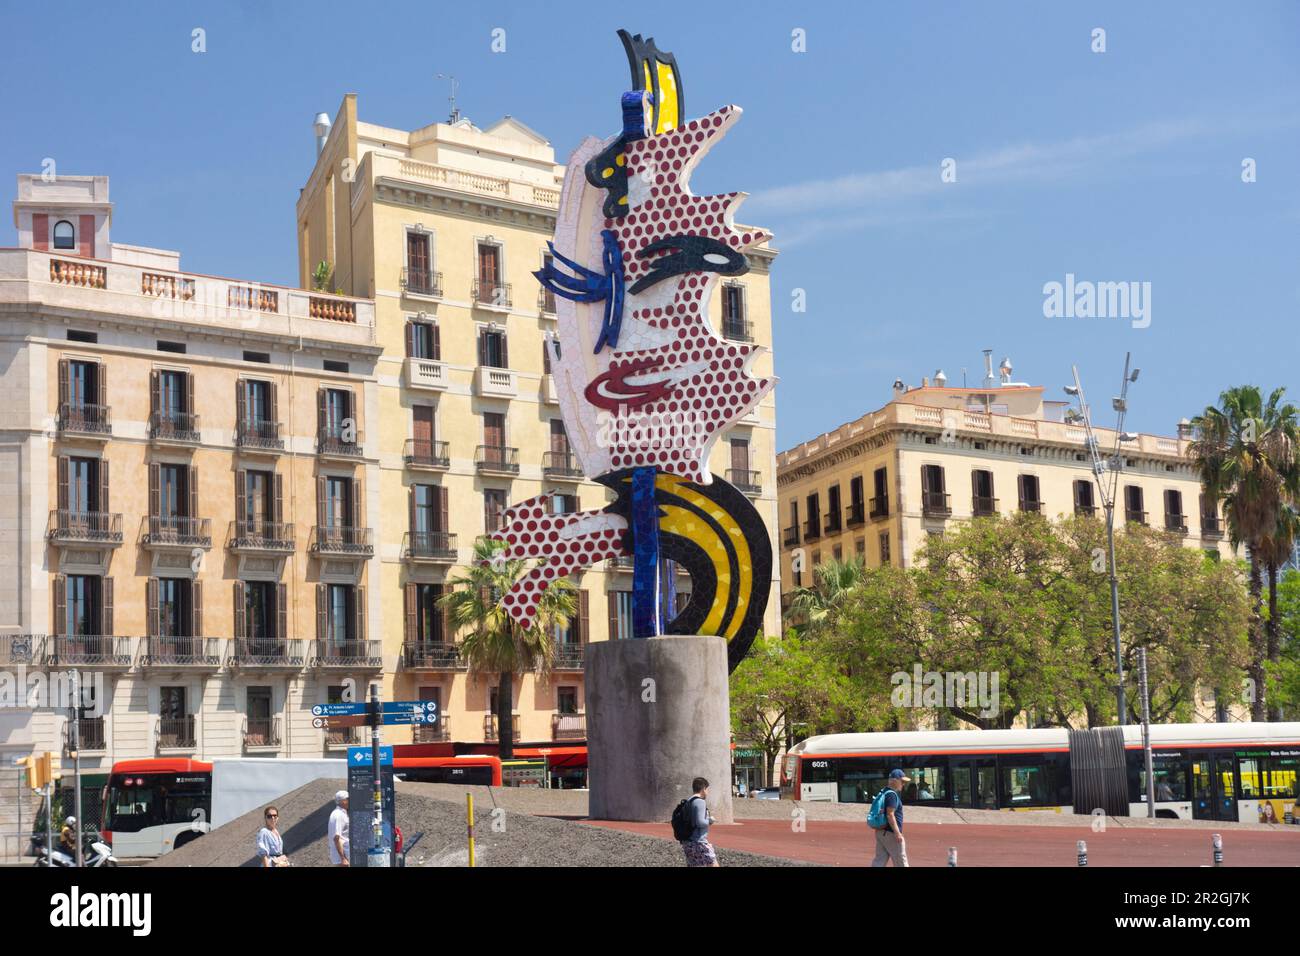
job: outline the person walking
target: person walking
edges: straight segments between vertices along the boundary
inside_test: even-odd
[[[279,809],[273,805],[267,807],[264,812],[264,826],[259,831],[256,838],[256,851],[262,868],[288,866],[289,862],[283,851],[283,839],[278,830]]]
[[[893,769],[889,775],[885,787],[875,798],[868,816],[868,823],[875,831],[875,853],[871,866],[884,868],[891,859],[895,866],[909,867],[903,833],[903,803],[900,792],[910,780],[901,769]]]
[[[336,807],[329,817],[327,835],[331,865],[350,867],[350,820],[348,806],[348,790],[338,790],[335,795]]]
[[[714,819],[708,814],[706,801],[710,782],[701,776],[692,780],[692,795],[680,803],[673,816],[673,830],[683,850],[687,865],[691,867],[719,867],[715,850],[708,840],[708,830]]]

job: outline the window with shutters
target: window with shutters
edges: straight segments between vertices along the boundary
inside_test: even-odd
[[[430,322],[415,320],[410,320],[408,324],[408,357],[431,360],[440,360],[440,337],[437,326]]]
[[[450,639],[444,632],[444,614],[439,602],[444,593],[444,585],[423,582],[411,584],[414,594],[414,606],[412,610],[414,617],[414,633],[409,636],[410,640],[423,643],[447,643]]]
[[[562,686],[557,689],[557,702],[556,709],[559,714],[570,715],[578,713],[578,693],[576,687],[568,686]]]
[[[997,513],[997,504],[994,494],[994,477],[992,472],[987,470],[972,470],[972,515],[977,516],[991,516]]]
[[[245,620],[246,636],[249,641],[264,644],[274,642],[277,638],[276,604],[277,590],[272,582],[251,581],[244,582],[245,596]]]
[[[609,639],[633,639],[632,591],[614,590],[607,593],[610,607],[609,624]]]
[[[485,528],[488,533],[498,530],[502,527],[502,516],[507,504],[505,491],[498,489],[484,489],[484,506]]]
[[[1074,513],[1091,516],[1095,514],[1096,508],[1093,482],[1089,480],[1075,480],[1073,484],[1074,498]]]
[[[1165,524],[1166,530],[1181,532],[1187,532],[1186,517],[1183,511],[1183,502],[1181,492],[1176,490],[1166,490],[1164,494],[1165,514]]]
[[[353,485],[351,478],[336,476],[326,476],[324,480],[325,497],[322,518],[322,526],[331,529],[341,529],[354,527],[352,508],[353,495],[352,491]]]
[[[890,537],[888,532],[879,534],[880,564],[885,565],[890,564]]]
[[[82,636],[101,635],[105,633],[101,619],[101,602],[102,580],[99,576],[79,575],[67,575],[65,585],[66,616],[62,633],[68,636]]]
[[[158,636],[164,638],[188,637],[196,635],[191,635],[191,582],[187,579],[159,578],[158,583]]]
[[[432,236],[428,232],[408,230],[406,236],[406,264],[402,279],[403,288],[408,292],[418,295],[437,296],[441,294],[439,275],[434,271],[433,262]]]
[[[99,363],[80,360],[68,360],[68,373],[67,394],[64,400],[71,409],[84,409],[97,407],[99,400],[99,378],[100,374]]]
[[[887,476],[887,468],[878,468],[873,473],[873,496],[870,501],[869,515],[872,519],[888,516],[889,512],[889,502]]]
[[[942,466],[936,465],[923,465],[922,470],[922,509],[924,514],[931,515],[946,515],[950,513],[949,499],[946,491],[944,470]]]
[[[479,342],[480,364],[484,366],[504,369],[508,367],[506,335],[503,331],[491,329],[481,329]]]
[[[805,521],[804,536],[805,540],[815,540],[821,537],[821,517],[819,493],[815,492],[805,497],[805,508],[807,516]]]
[[[99,459],[72,457],[68,459],[68,477],[66,510],[72,515],[84,517],[101,510],[99,499],[100,495],[99,468]]]
[[[1019,499],[1019,510],[1036,512],[1041,511],[1042,505],[1039,478],[1034,475],[1019,475],[1018,483]]]
[[[326,606],[327,622],[325,638],[336,645],[357,639],[355,632],[356,596],[354,586],[332,584],[327,586],[327,602]]]
[[[1143,488],[1130,485],[1125,487],[1124,494],[1125,501],[1126,521],[1134,523],[1145,524],[1147,515],[1144,509],[1144,503]]]
[[[839,484],[834,484],[828,490],[827,509],[824,530],[828,533],[836,533],[841,530],[842,522],[841,494]]]
[[[506,307],[511,305],[508,285],[503,281],[502,260],[502,251],[500,245],[492,242],[478,242],[477,247],[477,273],[474,288],[474,299],[479,303]]]
[[[75,229],[72,223],[66,220],[61,220],[55,223],[53,231],[53,245],[56,250],[76,250]]]
[[[747,342],[752,340],[750,325],[746,315],[744,286],[740,283],[726,283],[722,289],[723,323],[723,336],[728,339]]]

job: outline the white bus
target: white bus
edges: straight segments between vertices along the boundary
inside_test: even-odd
[[[840,802],[869,802],[883,786],[890,770],[901,767],[911,779],[902,796],[907,803],[970,809],[1030,810],[1146,816],[1146,777],[1140,725],[1078,731],[1064,729],[937,731],[838,734],[812,737],[790,749],[782,768],[782,796],[789,799]],[[1156,816],[1168,818],[1243,821],[1285,824],[1300,823],[1297,801],[1297,774],[1300,769],[1300,722],[1281,723],[1213,723],[1151,726]]]

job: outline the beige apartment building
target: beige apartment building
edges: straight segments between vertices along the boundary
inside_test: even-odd
[[[306,288],[321,260],[333,269],[332,286],[375,302],[377,403],[368,431],[383,514],[377,521],[372,589],[383,597],[372,633],[383,641],[385,699],[436,699],[446,718],[436,727],[418,729],[414,740],[495,741],[495,677],[470,675],[436,602],[465,567],[476,538],[496,529],[505,506],[545,492],[557,510],[594,509],[609,502],[605,488],[584,480],[567,440],[542,341],[556,329],[555,303],[530,274],[543,265],[553,233],[563,169],[545,138],[509,115],[482,130],[463,118],[406,131],[359,121],[356,96],[347,95],[332,124],[324,114],[317,118],[318,158],[297,203],[300,279]],[[514,682],[515,735],[523,742],[585,738],[583,659],[587,643],[630,634],[630,563],[593,566],[578,577],[580,615],[557,639],[556,667],[546,679],[532,674]],[[714,453],[713,469],[750,495],[776,541],[775,403],[770,395],[756,411],[725,433]],[[750,273],[715,285],[712,308],[718,334],[771,347],[769,272],[775,250],[752,256]],[[779,632],[779,600],[775,573],[766,629]],[[770,352],[755,360],[755,374],[771,373]],[[387,739],[404,743],[411,731],[391,729]]]
[[[896,381],[892,400],[879,409],[777,455],[781,523],[783,593],[812,582],[811,568],[828,559],[863,555],[869,567],[890,563],[909,567],[928,536],[969,518],[1027,510],[1058,516],[1072,513],[1103,514],[1084,427],[1067,416],[1068,402],[1046,399],[1044,387],[1010,382],[1010,367],[1005,362],[1000,382],[990,373],[978,387],[948,387],[941,373],[912,389]],[[1180,534],[1186,545],[1229,556],[1223,520],[1214,504],[1203,499],[1197,475],[1188,456],[1188,430],[1182,422],[1176,438],[1139,434],[1121,444],[1123,463],[1116,499],[1116,521],[1146,524]],[[1093,424],[1103,458],[1114,448],[1115,432]],[[803,555],[803,571],[791,567],[796,551]]]
[[[376,622],[384,603],[370,519],[381,512],[378,441],[368,424],[379,421],[378,341],[373,301],[182,272],[179,253],[112,242],[113,209],[106,177],[20,175],[14,210],[18,247],[0,249],[0,557],[0,667],[9,675],[74,671],[103,692],[77,723],[83,767],[93,776],[123,757],[275,755],[320,757],[345,746],[350,735],[313,729],[310,707],[363,687],[385,667]],[[66,709],[0,708],[0,752],[62,751],[70,729]]]

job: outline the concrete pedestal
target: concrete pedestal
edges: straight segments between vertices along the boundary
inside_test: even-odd
[[[666,636],[592,643],[587,649],[585,676],[589,772],[589,817],[599,819],[668,823],[678,802],[691,794],[691,780],[700,775],[711,781],[707,807],[718,823],[732,823],[731,769],[727,649],[724,639],[714,636]]]

